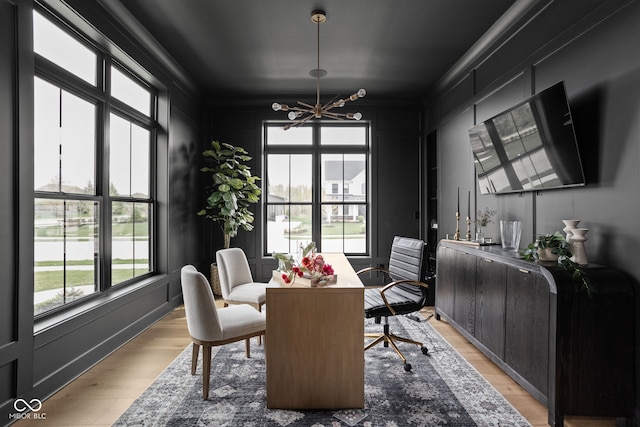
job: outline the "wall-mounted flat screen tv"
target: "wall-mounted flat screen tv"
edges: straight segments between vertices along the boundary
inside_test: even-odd
[[[560,82],[540,92],[521,103],[469,129],[469,133],[479,187],[482,194],[533,191],[585,185],[585,180],[564,83]]]

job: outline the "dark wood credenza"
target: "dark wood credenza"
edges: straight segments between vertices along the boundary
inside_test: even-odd
[[[436,318],[446,320],[531,394],[549,408],[549,425],[562,427],[565,415],[626,418],[629,424],[633,422],[635,401],[634,394],[634,285],[628,276],[617,270],[598,265],[583,267],[597,287],[597,293],[588,296],[563,268],[554,263],[535,263],[518,259],[516,252],[503,250],[500,246],[473,246],[442,240],[437,250],[436,291]]]

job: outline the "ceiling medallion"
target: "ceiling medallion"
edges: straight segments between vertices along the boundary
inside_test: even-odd
[[[349,119],[352,120],[361,120],[362,114],[358,112],[354,113],[339,113],[331,111],[332,109],[342,107],[349,101],[354,101],[365,96],[366,92],[363,88],[351,95],[346,99],[337,99],[340,95],[335,96],[331,101],[324,105],[320,105],[320,78],[326,75],[326,71],[320,68],[320,24],[326,22],[326,15],[324,11],[320,10],[316,10],[312,12],[311,19],[317,26],[317,69],[311,70],[310,74],[316,78],[316,102],[315,106],[304,102],[298,101],[298,106],[291,107],[285,104],[273,103],[272,107],[274,111],[289,111],[288,117],[292,122],[282,127],[285,131],[293,127],[297,127],[305,123],[312,118],[320,119],[324,118],[328,119],[341,120]]]

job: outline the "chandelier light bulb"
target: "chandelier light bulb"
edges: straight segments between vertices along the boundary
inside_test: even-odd
[[[279,111],[281,109],[281,105],[279,103],[275,102],[272,105],[272,109],[275,111]]]
[[[358,120],[356,121],[361,120],[362,116],[363,115],[359,112],[357,112],[353,115],[353,119]]]
[[[297,117],[297,116],[296,112],[292,111],[291,110],[288,114],[288,118],[291,120],[295,120]]]
[[[357,95],[359,98],[363,98],[366,94],[366,90],[362,88],[358,90]]]

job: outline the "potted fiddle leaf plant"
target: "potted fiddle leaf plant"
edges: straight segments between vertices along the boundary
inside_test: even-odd
[[[224,248],[229,248],[231,238],[236,236],[240,228],[250,232],[253,228],[254,216],[250,209],[250,205],[260,201],[261,189],[257,182],[260,178],[251,174],[250,168],[246,163],[252,159],[244,148],[213,140],[211,144],[211,149],[205,150],[203,155],[209,164],[200,170],[211,175],[211,182],[207,187],[208,193],[205,207],[197,213],[219,224],[224,236]]]

